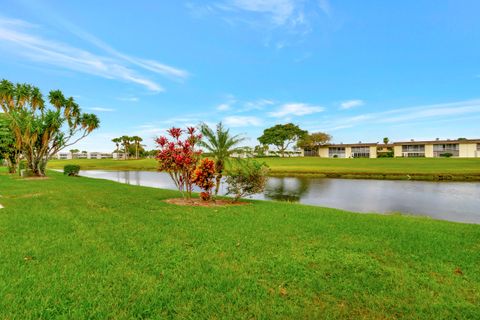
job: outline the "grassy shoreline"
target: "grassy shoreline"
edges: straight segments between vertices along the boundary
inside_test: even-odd
[[[403,158],[381,159],[337,159],[315,158],[261,158],[257,160],[267,162],[271,170],[271,175],[278,176],[290,176],[294,175],[305,176],[354,179],[407,180],[450,181],[480,181],[480,158],[460,159],[413,159]],[[83,170],[130,170],[155,171],[158,163],[153,159],[131,160],[107,160],[53,160],[49,162],[49,168],[62,169],[65,164],[79,164]]]
[[[2,251],[0,262],[0,318],[149,318],[314,318],[325,317],[333,319],[352,318],[382,319],[387,318],[417,319],[422,318],[476,318],[480,313],[480,246],[480,226],[433,220],[428,218],[394,215],[360,214],[332,209],[265,201],[252,201],[250,206],[207,208],[187,208],[164,203],[165,199],[180,196],[175,191],[127,185],[99,179],[65,177],[61,173],[49,172],[49,180],[23,180],[0,173],[0,202],[6,207],[0,210],[0,247]]]

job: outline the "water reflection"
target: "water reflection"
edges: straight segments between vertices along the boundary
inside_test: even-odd
[[[255,195],[250,198],[293,202],[341,209],[358,212],[390,213],[395,212],[406,213],[416,215],[426,215],[438,219],[462,222],[480,223],[480,183],[450,182],[397,181],[381,180],[361,180],[289,177],[270,177],[264,193]],[[136,171],[81,171],[81,175],[89,177],[107,179],[123,183],[168,189],[176,189],[167,173]],[[225,185],[220,192],[225,194]]]
[[[279,178],[277,177],[270,177],[267,183],[265,192],[264,193],[264,198],[272,200],[294,202],[299,202],[305,194],[309,191],[310,183],[310,179],[306,178],[284,177]]]

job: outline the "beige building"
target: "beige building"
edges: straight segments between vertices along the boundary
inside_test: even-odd
[[[318,152],[309,152],[305,151],[305,155],[317,156],[327,158],[377,158],[377,154],[386,152],[393,151],[394,157],[445,157],[449,156],[463,158],[469,158],[480,157],[480,139],[441,140],[438,139],[433,141],[417,141],[413,140],[406,142],[395,142],[391,144],[368,143],[346,144],[333,144],[325,145],[319,148]]]
[[[433,141],[417,141],[413,140],[406,142],[397,142],[393,143],[394,147],[394,157],[441,157],[449,156],[463,158],[469,158],[480,157],[480,139],[443,140],[438,139]]]
[[[339,158],[377,158],[377,143],[358,143],[356,144],[332,144],[323,146],[319,148],[318,152],[318,156],[322,157]]]

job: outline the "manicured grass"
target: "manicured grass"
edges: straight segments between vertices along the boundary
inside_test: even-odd
[[[393,158],[369,159],[339,159],[307,157],[303,158],[262,158],[257,160],[266,162],[270,167],[272,174],[282,174],[286,175],[305,174],[347,177],[352,178],[406,179],[437,180],[447,179],[460,180],[480,180],[480,158]],[[80,165],[82,169],[123,170],[156,170],[157,162],[153,159],[136,160],[55,160],[49,162],[49,168],[62,168],[66,164],[74,163]]]
[[[245,206],[216,208],[180,207],[162,202],[167,198],[178,197],[178,192],[119,184],[111,181],[68,177],[50,171],[48,180],[23,180],[0,174],[0,203],[6,207],[0,211],[0,319],[106,319],[158,318],[201,319],[282,319],[321,318],[378,319],[393,318],[416,319],[478,319],[480,315],[480,226],[454,223],[414,217],[361,214],[295,204],[267,202],[254,202]]]

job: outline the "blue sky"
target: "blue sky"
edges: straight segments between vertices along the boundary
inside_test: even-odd
[[[266,127],[279,123],[293,122],[312,132],[325,131],[331,134],[336,142],[377,142],[388,136],[392,140],[480,137],[480,2],[473,0],[454,1],[440,0],[433,1],[283,0],[91,1],[52,1],[0,0],[0,78],[35,84],[45,92],[58,88],[76,99],[85,111],[97,113],[102,121],[101,129],[79,145],[79,149],[112,151],[111,138],[125,134],[142,136],[150,149],[154,147],[153,138],[172,126],[196,125],[201,121],[213,124],[221,120],[236,133],[243,133],[249,137],[248,146],[258,144],[256,139]]]

